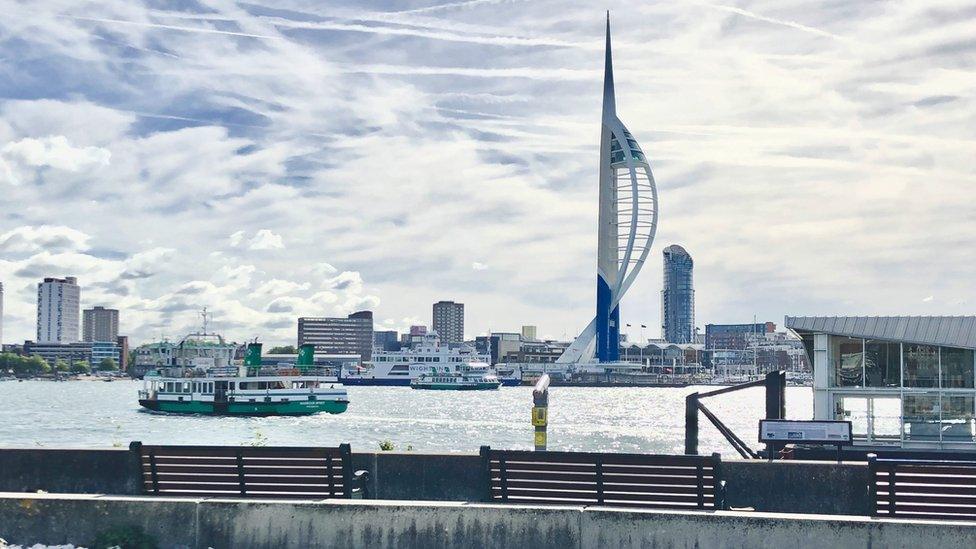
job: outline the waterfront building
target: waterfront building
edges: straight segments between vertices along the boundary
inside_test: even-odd
[[[38,356],[43,358],[53,369],[58,359],[63,360],[70,365],[76,362],[84,362],[91,365],[92,361],[92,343],[88,342],[55,343],[49,342],[34,342],[28,341],[24,343],[24,355],[29,356]]]
[[[520,333],[508,332],[494,332],[486,336],[479,336],[475,338],[477,351],[486,354],[490,354],[490,364],[495,365],[499,363],[515,363],[519,362],[519,354],[521,350],[522,338]]]
[[[83,312],[83,318],[82,327],[83,341],[89,342],[98,341],[114,341],[118,338],[119,324],[119,312],[115,309],[107,309],[101,306],[96,306],[91,309],[85,309]]]
[[[851,420],[857,442],[865,445],[931,448],[974,448],[976,440],[976,316],[952,317],[786,317],[786,327],[800,336],[813,369],[814,387],[814,420]]]
[[[117,336],[116,340],[119,350],[119,357],[118,362],[120,371],[127,372],[129,367],[129,341],[128,336]]]
[[[537,341],[537,327],[533,325],[523,325],[521,329],[522,335],[523,340],[528,341]]]
[[[3,341],[3,313],[4,295],[4,291],[3,284],[4,283],[0,282],[0,349],[2,349]]]
[[[86,342],[91,348],[89,361],[92,371],[97,370],[100,366],[101,362],[106,358],[111,359],[119,366],[120,360],[120,352],[119,347],[116,341],[94,341],[92,342]]]
[[[401,348],[398,331],[393,330],[389,330],[387,331],[375,331],[373,343],[374,349],[390,351],[395,351]]]
[[[358,354],[362,360],[370,360],[373,346],[373,317],[371,311],[360,311],[351,314],[344,318],[328,318],[300,317],[298,323],[298,346],[306,344],[314,344],[316,353],[333,354]]]
[[[695,333],[693,270],[694,263],[689,253],[682,247],[678,245],[671,245],[664,249],[663,254],[664,271],[661,306],[662,336],[668,343],[695,343]]]
[[[609,15],[606,30],[605,63],[599,170],[596,311],[595,316],[559,359],[560,363],[587,364],[596,360],[602,363],[619,361],[619,303],[640,272],[653,243],[658,217],[657,190],[651,169],[641,147],[616,114]]]
[[[464,339],[464,304],[451,301],[440,301],[433,304],[432,319],[432,328],[440,337],[442,342],[447,344],[454,343],[461,343]]]
[[[80,288],[75,277],[67,277],[63,279],[55,278],[44,278],[42,282],[38,284],[37,305],[37,319],[36,342],[41,343],[71,343],[80,341],[79,335],[80,305]]]

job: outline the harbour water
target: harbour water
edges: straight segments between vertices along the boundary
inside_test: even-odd
[[[346,414],[256,418],[167,415],[141,410],[135,396],[142,382],[132,381],[98,382],[0,381],[0,447],[125,447],[131,439],[155,444],[277,445],[335,445],[347,441],[355,451],[378,451],[380,442],[391,441],[396,451],[439,452],[476,452],[480,444],[509,449],[531,449],[533,430],[530,424],[531,387],[503,387],[496,391],[419,391],[404,387],[348,387],[351,404]],[[558,450],[660,453],[679,453],[683,450],[685,394],[715,388],[592,388],[558,387],[550,389],[549,449]],[[706,405],[748,443],[755,447],[759,420],[764,411],[764,393],[760,387],[707,399]],[[787,388],[787,417],[806,420],[812,417],[812,389],[802,387]],[[701,417],[700,451],[736,455],[721,435]]]

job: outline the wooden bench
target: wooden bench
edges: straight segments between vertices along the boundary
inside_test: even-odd
[[[723,489],[721,479],[721,460],[718,454],[707,456],[625,454],[544,451],[540,452],[495,450],[483,445],[480,451],[486,483],[486,497],[489,502],[516,503],[629,506],[634,507],[714,510],[723,508]]]
[[[976,520],[976,461],[943,461],[879,458],[870,456],[869,461],[871,499],[874,506],[873,515],[880,517],[916,518],[950,520]]]
[[[338,447],[283,447],[171,446],[145,445],[134,441],[130,446],[131,451],[138,456],[143,476],[143,493],[148,495],[171,496],[314,499],[337,498],[365,498],[368,476],[366,471],[353,472],[350,446],[344,443]]]

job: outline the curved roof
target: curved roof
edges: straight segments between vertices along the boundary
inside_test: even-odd
[[[676,244],[672,244],[663,250],[664,253],[669,253],[680,254],[685,255],[690,257],[690,254],[681,246]]]
[[[841,317],[788,317],[784,318],[786,327],[797,332],[822,333],[852,337],[881,339],[920,344],[976,349],[976,316],[913,316],[873,317],[863,316]]]

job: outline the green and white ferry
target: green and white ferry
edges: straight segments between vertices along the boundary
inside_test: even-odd
[[[487,363],[479,362],[468,362],[460,364],[456,369],[444,368],[439,372],[437,367],[432,367],[430,372],[424,373],[411,380],[410,385],[412,389],[445,390],[496,390],[503,384]]]
[[[174,368],[163,368],[147,373],[144,378],[144,388],[139,393],[139,405],[154,411],[177,413],[238,416],[289,416],[308,415],[324,412],[336,414],[346,411],[349,402],[346,390],[335,376],[314,375],[314,346],[302,345],[295,368],[267,367],[261,365],[261,344],[251,343],[247,348],[243,365],[234,367],[226,357],[214,356],[210,366],[207,361],[197,357],[193,359],[193,366],[181,365]],[[201,348],[199,344],[187,347]]]

